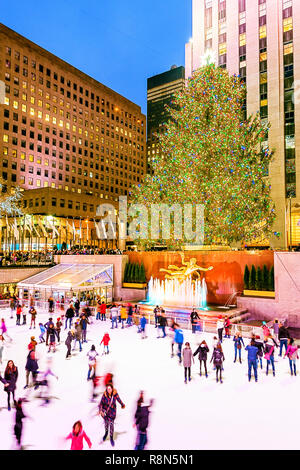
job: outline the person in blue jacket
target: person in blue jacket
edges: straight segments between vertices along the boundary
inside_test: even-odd
[[[253,366],[255,380],[257,383],[257,357],[258,349],[255,345],[255,344],[254,340],[251,340],[250,345],[246,346],[245,350],[248,351],[248,375],[249,383],[251,380],[251,372]]]
[[[237,350],[239,353],[239,362],[242,363],[241,356],[241,351],[242,345],[245,347],[241,334],[238,332],[233,338],[235,354],[234,363],[236,362],[237,356]]]
[[[178,350],[177,354],[179,359],[179,363],[183,362],[182,361],[182,354],[181,356],[182,347],[184,339],[183,332],[178,326],[176,326],[174,332],[174,341],[178,346]]]
[[[147,337],[146,335],[145,328],[147,323],[147,319],[146,319],[144,314],[143,314],[140,319],[140,326],[141,338],[143,339]]]

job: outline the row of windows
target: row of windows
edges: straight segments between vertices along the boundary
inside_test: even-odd
[[[92,92],[86,89],[84,90],[82,86],[80,86],[74,82],[72,84],[70,80],[66,80],[61,74],[60,79],[60,83],[65,84],[71,89],[73,84],[73,90],[76,91],[78,90],[80,94],[84,94],[86,97],[90,97],[91,100],[96,100],[96,102],[100,104],[105,105],[105,100]],[[50,77],[53,75],[53,80],[58,81],[58,74],[54,71],[51,75],[51,70],[45,67],[41,64],[38,65],[38,68],[35,60],[31,60],[31,68],[34,70],[38,70],[40,74],[45,72],[48,77]],[[17,62],[14,69],[16,73],[20,73],[20,67],[19,63],[20,59],[20,52],[16,51],[15,50],[14,57]],[[106,100],[106,107],[111,110],[118,109],[118,107]],[[12,65],[10,59],[6,59],[5,66],[6,64],[6,68],[10,69]],[[28,57],[23,55],[23,64],[28,66]],[[6,54],[11,57],[11,49],[8,45],[6,48]],[[34,82],[36,79],[36,72],[31,72],[31,78]],[[28,77],[28,68],[23,68],[23,75]],[[132,114],[126,111],[124,116],[131,118]],[[39,83],[44,84],[43,77],[39,76]],[[46,82],[47,87],[50,88],[50,82],[48,79]],[[54,84],[54,89],[58,91],[58,85]],[[64,88],[60,88],[61,93],[64,94]],[[135,119],[135,115],[133,118]]]

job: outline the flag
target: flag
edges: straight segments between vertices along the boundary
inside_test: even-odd
[[[103,233],[105,239],[107,239],[107,235],[105,226],[103,220],[103,218],[101,221],[101,225]]]
[[[33,223],[32,226],[34,230],[37,235],[38,239],[40,237],[40,233],[38,231],[36,227],[35,221],[33,219]]]
[[[73,241],[75,241],[76,233],[76,231],[74,221],[74,216],[72,222],[73,237]]]
[[[94,218],[94,224],[96,232],[97,238],[100,239],[101,239],[101,236],[98,224],[95,220]]]
[[[40,227],[45,238],[49,237],[48,236],[48,234],[45,228],[45,226],[42,222],[39,216],[37,220],[39,227]]]
[[[14,221],[13,227],[14,235],[15,239],[18,239],[19,237],[19,231],[18,229],[16,217],[15,216]]]
[[[82,221],[80,216],[80,222],[79,235],[80,241],[82,238]]]

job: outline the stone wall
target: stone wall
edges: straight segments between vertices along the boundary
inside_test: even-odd
[[[247,308],[253,318],[271,320],[275,318],[288,321],[289,326],[300,327],[300,305],[299,301],[300,295],[300,252],[274,252],[275,297],[275,299],[258,298],[248,297],[239,297],[237,304],[239,308]]]

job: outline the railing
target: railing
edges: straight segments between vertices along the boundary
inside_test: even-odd
[[[230,334],[232,336],[239,332],[244,338],[250,338],[254,334],[263,338],[263,331],[261,327],[245,324],[247,323],[238,323],[236,324],[232,323],[230,329]],[[52,313],[55,315],[60,316],[64,315],[69,303],[68,301],[64,303],[54,302],[54,308],[52,312],[49,312],[49,305],[47,301],[34,300],[34,305],[38,312],[42,310],[46,313]],[[201,319],[197,321],[196,332],[200,332],[214,333],[217,337],[216,325],[216,321],[211,319]],[[170,320],[174,320],[181,328],[191,330],[192,326],[189,316],[181,315],[179,316],[168,314],[168,328],[171,324]],[[6,300],[0,300],[0,309],[10,309],[10,299]],[[149,314],[145,316],[149,324],[155,325],[155,319],[154,314]],[[142,315],[138,314],[133,314],[133,323],[138,325]],[[89,306],[92,316],[96,316],[97,310],[95,306]],[[27,299],[22,299],[21,303],[24,307],[28,307],[30,301]],[[106,317],[110,321],[110,312],[107,308]],[[81,312],[85,305],[82,301],[80,308]]]

